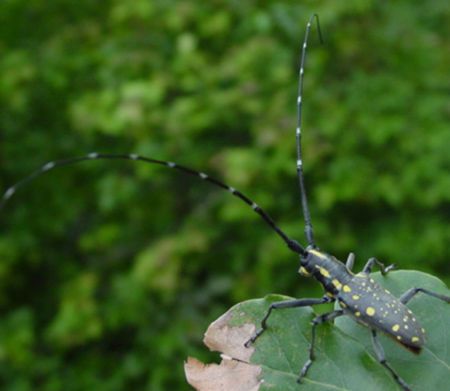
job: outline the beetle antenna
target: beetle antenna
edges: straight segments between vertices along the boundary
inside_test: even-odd
[[[305,234],[308,245],[314,248],[316,247],[314,242],[313,229],[308,204],[304,181],[303,166],[302,157],[301,140],[302,108],[302,99],[304,74],[306,55],[306,51],[309,34],[314,17],[316,19],[317,27],[320,43],[322,44],[323,40],[319,22],[319,18],[317,14],[313,14],[310,18],[307,24],[303,43],[301,53],[298,88],[297,103],[297,117],[296,138],[297,160],[296,165],[302,208],[305,224]]]
[[[229,192],[248,205],[278,234],[291,250],[303,256],[307,255],[306,250],[297,242],[289,238],[277,225],[267,212],[240,191],[204,173],[173,162],[164,161],[133,154],[110,154],[92,153],[83,156],[48,162],[14,185],[8,188],[0,199],[0,211],[8,201],[16,192],[19,189],[38,177],[56,168],[66,166],[77,164],[85,161],[106,159],[113,160],[123,160],[140,161],[149,164],[155,164],[178,170],[179,171],[199,178]]]

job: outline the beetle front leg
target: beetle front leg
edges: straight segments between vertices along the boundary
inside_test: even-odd
[[[346,266],[349,271],[352,271],[355,259],[355,257],[354,253],[349,253],[348,257],[346,261]]]
[[[316,298],[300,299],[275,302],[270,305],[268,310],[261,322],[261,327],[249,340],[244,343],[245,347],[248,347],[252,344],[266,331],[267,327],[267,321],[271,314],[272,310],[289,308],[302,307],[317,305],[327,303],[333,301],[330,297],[326,296],[320,298]]]

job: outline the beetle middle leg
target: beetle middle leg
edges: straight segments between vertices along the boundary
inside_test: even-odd
[[[403,304],[405,304],[409,302],[417,293],[421,292],[444,301],[448,303],[450,303],[450,297],[448,296],[436,293],[423,288],[411,288],[403,294],[402,295],[399,299]]]
[[[386,275],[389,271],[394,270],[396,266],[392,264],[386,267],[384,264],[377,259],[373,257],[367,261],[367,262],[362,271],[362,273],[369,274],[371,273],[372,269],[375,264],[379,267],[382,275]]]
[[[378,360],[391,374],[396,382],[401,386],[404,391],[412,391],[408,385],[394,370],[387,362],[385,356],[384,350],[378,339],[376,330],[371,329],[372,341],[373,347]]]
[[[300,384],[304,376],[305,377],[315,358],[314,354],[315,334],[315,330],[317,326],[328,321],[331,321],[340,316],[344,315],[344,310],[334,310],[334,311],[320,315],[313,319],[312,324],[312,336],[310,345],[309,350],[309,358],[303,366],[298,377],[297,382]]]
[[[327,303],[334,301],[334,300],[327,296],[323,296],[322,298],[310,298],[290,300],[275,302],[270,305],[268,310],[261,322],[261,327],[249,340],[244,343],[245,347],[249,347],[253,343],[266,331],[267,327],[267,321],[271,314],[272,310],[279,309],[292,308],[299,307],[303,307],[322,304]]]

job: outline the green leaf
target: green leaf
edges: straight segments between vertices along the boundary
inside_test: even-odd
[[[311,336],[311,321],[316,315],[310,307],[288,309],[276,311],[269,318],[267,331],[248,349],[242,346],[259,325],[271,302],[291,299],[280,295],[270,295],[263,299],[251,300],[237,304],[210,326],[205,336],[205,344],[212,350],[222,352],[222,364],[205,365],[190,359],[186,365],[187,380],[198,390],[277,390],[281,391],[296,390],[306,391],[315,390],[360,390],[371,391],[400,389],[388,371],[379,364],[372,349],[369,330],[347,317],[338,318],[334,324],[325,324],[317,327],[315,352],[316,358],[302,384],[298,385],[296,381],[300,370],[308,357],[308,349]],[[428,337],[426,346],[420,355],[415,355],[386,337],[381,335],[381,342],[385,349],[387,360],[414,391],[434,389],[443,389],[450,376],[450,308],[448,304],[420,293],[408,304],[427,331]],[[384,277],[375,272],[373,277],[397,296],[411,287],[423,287],[438,293],[450,294],[444,284],[435,277],[416,271],[395,271]]]

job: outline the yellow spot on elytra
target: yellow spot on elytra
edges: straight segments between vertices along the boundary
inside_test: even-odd
[[[355,316],[358,317],[360,317],[361,314],[358,310],[356,313],[355,311]]]
[[[373,307],[367,307],[366,311],[367,315],[372,316],[374,315],[376,311],[375,310]]]
[[[400,326],[397,324],[395,324],[392,328],[393,331],[396,332],[399,330]]]
[[[330,292],[326,292],[326,295],[331,298],[332,298],[336,297]]]
[[[411,340],[414,344],[414,342],[418,342],[419,340],[419,338],[415,336],[411,338]]]
[[[347,308],[347,306],[344,302],[340,301],[339,303],[342,308]]]
[[[424,328],[421,328],[422,333],[425,333],[426,332]]]
[[[414,316],[412,319],[413,322],[416,322],[416,318]]]
[[[385,288],[385,292],[388,294],[390,294],[390,291],[386,289]]]
[[[404,327],[406,330],[409,328],[407,324],[405,324]]]
[[[397,340],[401,340],[403,338],[401,336],[397,336]]]
[[[336,279],[334,279],[333,278],[332,283],[339,291],[342,287],[342,284]]]
[[[299,273],[304,276],[306,277],[310,277],[311,275],[306,269],[305,267],[301,266],[299,270]]]
[[[343,287],[343,291],[348,293],[349,292],[353,291],[352,290],[348,285],[344,285]]]
[[[407,322],[408,320],[408,316],[405,316],[403,319],[404,322]]]
[[[372,283],[374,283],[376,282],[372,279],[368,280]]]
[[[360,296],[358,295],[353,295],[352,298],[354,300],[359,300],[360,298]]]

